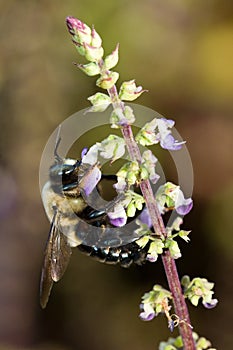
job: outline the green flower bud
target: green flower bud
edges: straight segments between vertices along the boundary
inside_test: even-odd
[[[137,181],[137,177],[135,173],[136,172],[130,171],[129,171],[127,175],[127,178],[129,185],[132,185],[136,183]]]
[[[115,72],[111,72],[107,75],[102,76],[97,80],[96,84],[97,86],[102,88],[105,89],[109,89],[115,84],[119,77],[119,73]]]
[[[116,135],[110,135],[100,143],[100,154],[103,158],[107,159],[111,159],[111,162],[113,162],[123,156],[125,152],[125,142],[123,138],[119,137]]]
[[[89,35],[90,28],[86,26],[87,31],[85,32],[79,32],[79,33],[78,41],[77,42],[81,44],[85,43],[86,44],[90,44],[91,42],[91,35]],[[75,41],[75,37],[74,35],[74,39]]]
[[[81,56],[85,56],[86,55],[86,51],[84,47],[82,45],[75,43],[75,46],[78,52]]]
[[[124,114],[121,107],[117,107],[116,109],[115,107],[111,114],[110,118],[110,122],[115,125],[114,126],[115,128],[119,128],[121,124],[121,121],[124,120],[125,120]]]
[[[151,262],[153,262],[157,261],[158,257],[158,254],[162,254],[163,252],[164,244],[161,239],[154,239],[151,243],[148,251],[147,260]]]
[[[78,68],[82,70],[83,72],[89,76],[96,76],[94,75],[100,74],[100,67],[95,62],[91,62],[89,63],[84,65],[82,64],[76,64]]]
[[[186,288],[188,288],[188,286],[190,283],[190,277],[188,275],[184,275],[181,279],[181,285],[185,287]]]
[[[136,173],[138,173],[139,169],[139,165],[137,161],[131,161],[130,164],[130,170]]]
[[[121,107],[114,108],[114,109],[110,117],[110,123],[112,124],[111,127],[114,128],[118,128],[124,125],[128,125],[132,124],[135,120],[135,119],[132,108],[126,105],[123,111]]]
[[[131,185],[135,184],[138,180],[139,166],[138,162],[137,161],[133,161],[129,163],[128,164],[128,171],[127,176],[128,184]]]
[[[123,113],[121,109],[122,108],[115,108],[112,112],[110,118],[110,119],[111,128],[120,128],[119,121],[119,113],[118,113],[119,111],[122,115]]]
[[[178,336],[175,341],[174,343],[177,348],[181,348],[183,345],[182,337],[180,336]]]
[[[145,180],[149,178],[149,174],[146,168],[142,166],[140,168],[140,178],[143,180]]]
[[[91,46],[96,47],[96,48],[101,47],[102,41],[102,40],[99,34],[95,31],[94,26],[91,31]]]
[[[77,43],[82,45],[84,43],[90,44],[91,42],[91,29],[84,23],[78,19],[71,16],[70,16],[66,18],[66,20],[67,26],[69,31],[72,36],[74,43],[77,44]]]
[[[137,245],[140,247],[144,248],[149,241],[150,240],[150,236],[149,235],[145,235],[143,236],[139,239],[136,241]]]
[[[156,138],[155,134],[147,130],[146,129],[146,128],[147,123],[138,133],[135,138],[135,140],[143,146],[149,146],[155,144],[159,142]]]
[[[119,96],[121,100],[132,101],[139,97],[145,90],[143,90],[141,86],[136,87],[135,80],[130,80],[132,81],[123,82],[120,89],[119,94]]]
[[[179,192],[180,188],[179,186],[174,184],[170,182],[167,182],[164,186],[164,194],[168,196],[175,202],[176,198],[178,194],[177,193]]]
[[[200,337],[198,340],[197,344],[195,345],[197,345],[197,349],[207,349],[207,348],[210,350],[212,350],[208,347],[211,346],[210,340],[209,342],[206,338],[202,337]]]
[[[92,103],[93,107],[92,106],[89,110],[89,112],[102,112],[107,109],[107,107],[111,104],[111,100],[109,96],[105,94],[99,92],[89,97],[88,100]]]
[[[104,61],[104,67],[106,70],[110,70],[111,69],[115,66],[117,65],[119,57],[119,45],[118,43],[115,49],[110,55],[106,56],[105,60]]]
[[[132,108],[128,106],[125,106],[124,113],[126,120],[127,118],[128,124],[133,124],[135,122],[135,118],[134,113]]]
[[[94,47],[86,43],[84,43],[85,52],[85,56],[87,60],[93,62],[97,62],[101,60],[103,56],[104,52],[103,48],[101,47]]]
[[[159,177],[159,175],[155,172],[155,168],[157,161],[157,159],[150,150],[146,150],[148,151],[144,151],[142,155],[142,163],[141,167],[146,169],[148,174],[147,175],[146,179],[148,178],[150,179],[152,183],[156,183],[158,181]]]
[[[139,199],[136,199],[135,202],[135,206],[137,210],[141,211],[143,207],[144,199],[143,200]]]
[[[178,245],[177,242],[171,239],[167,240],[165,244],[166,248],[168,248],[170,252],[172,257],[175,259],[179,258],[181,257],[181,253]]]
[[[127,209],[127,216],[130,217],[134,217],[136,212],[136,209],[134,203],[131,202],[128,206]]]
[[[117,175],[116,173],[117,177],[120,177],[125,179],[127,176],[128,169],[124,164],[117,173]]]
[[[154,244],[154,248],[152,245],[151,249],[153,250],[153,248],[157,250],[155,251],[159,254],[162,254],[163,252],[164,244],[161,239],[157,239],[157,238],[153,240],[155,241],[151,243]]]

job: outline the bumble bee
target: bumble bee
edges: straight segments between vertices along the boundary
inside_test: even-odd
[[[83,196],[81,184],[89,172],[93,171],[93,166],[88,167],[79,160],[69,159],[60,159],[55,150],[55,163],[50,167],[49,176],[49,180],[45,185],[42,192],[43,203],[47,214],[51,223],[48,239],[46,245],[40,283],[40,303],[42,308],[46,307],[53,284],[61,279],[67,267],[71,254],[71,247],[77,247],[84,253],[102,262],[112,264],[119,264],[124,267],[129,267],[132,263],[141,264],[145,261],[149,246],[141,247],[137,244],[137,237],[132,235],[132,231],[124,234],[130,237],[129,243],[122,245],[121,232],[122,228],[113,227],[109,222],[105,208],[101,209],[95,209],[87,203]],[[115,176],[107,175],[102,175],[102,178],[113,179]],[[98,183],[96,193],[101,193],[101,187]]]

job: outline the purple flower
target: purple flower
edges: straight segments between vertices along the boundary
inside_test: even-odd
[[[161,147],[168,150],[179,150],[185,142],[186,141],[179,141],[175,140],[171,133],[170,129],[174,126],[175,122],[173,120],[162,118],[154,118],[151,122],[147,123],[146,124],[139,132],[136,137],[136,139],[141,145],[146,146],[152,145],[155,144],[160,143]]]
[[[121,227],[125,225],[127,221],[127,216],[124,207],[121,205],[119,204],[115,206],[112,212],[108,212],[108,216],[112,225],[117,227]]]
[[[144,321],[151,321],[156,315],[156,314],[152,305],[150,302],[144,302],[140,304],[140,308],[142,311],[139,315],[140,318]]]
[[[149,228],[152,227],[152,222],[147,208],[144,208],[140,215],[139,214],[139,219],[142,223],[147,225]]]
[[[83,157],[87,154],[88,150],[88,147],[84,147],[82,150],[81,155],[81,159],[83,159]]]
[[[185,142],[186,141],[177,142],[179,141],[175,140],[171,133],[171,130],[168,129],[170,129],[174,126],[175,122],[172,120],[164,118],[162,118],[157,120],[158,129],[159,133],[160,144],[162,148],[169,150],[179,150]]]
[[[213,308],[217,305],[218,301],[217,299],[213,299],[209,302],[203,302],[203,306],[208,309],[212,309]]]
[[[178,214],[181,215],[185,215],[189,213],[193,206],[193,202],[191,198],[189,198],[185,199],[182,191],[179,186],[174,184],[170,182],[168,182],[164,185],[160,186],[156,194],[156,199],[159,210],[162,215],[165,212],[166,208],[171,209],[175,209]]]
[[[179,142],[176,140],[174,138],[171,134],[168,134],[165,138],[161,138],[160,143],[161,147],[168,150],[180,150],[185,142]]]
[[[127,184],[124,178],[118,176],[118,179],[117,184],[116,182],[113,186],[118,193],[122,192],[123,191],[124,191],[127,186]]]
[[[100,180],[101,178],[101,172],[96,163],[94,166],[90,166],[90,167],[84,175],[80,181],[80,188],[83,189],[84,192],[86,196],[89,196],[96,186]]]
[[[93,144],[95,145],[91,146],[89,150],[85,153],[84,154],[85,147],[83,150],[81,156],[82,154],[82,163],[86,163],[91,165],[95,165],[96,164],[98,160],[98,156],[99,146],[97,144]]]
[[[156,316],[155,312],[149,313],[148,313],[144,311],[145,312],[141,312],[139,316],[143,321],[150,321]]]
[[[180,190],[176,202],[175,200],[175,204],[176,212],[180,215],[184,215],[188,214],[191,210],[193,206],[193,202],[191,198],[189,198],[185,199],[182,191]]]
[[[172,128],[175,124],[175,123],[172,119],[160,118],[160,120],[164,122],[167,127]]]
[[[184,200],[183,204],[177,207],[176,208],[177,213],[180,215],[184,215],[188,214],[191,210],[193,206],[193,202],[191,198],[187,198],[189,199]]]
[[[149,254],[146,256],[146,260],[152,263],[157,261],[158,257],[158,255]]]

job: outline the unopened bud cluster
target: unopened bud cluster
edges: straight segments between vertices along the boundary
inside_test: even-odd
[[[119,58],[119,45],[117,44],[115,49],[108,55],[104,59],[104,52],[101,38],[94,28],[94,27],[91,28],[76,18],[69,16],[66,20],[67,26],[69,31],[72,36],[72,39],[80,55],[84,56],[89,63],[85,64],[76,64],[83,72],[90,76],[100,75],[96,82],[96,85],[101,88],[108,91],[114,87],[119,77],[119,73],[111,70],[113,68],[117,65]],[[139,97],[144,91],[141,86],[137,87],[134,80],[123,82],[120,88],[119,94],[117,98],[103,93],[97,93],[87,99],[92,103],[92,107],[88,110],[91,112],[102,112],[111,104],[118,104],[121,108],[116,109],[115,107],[110,119],[113,127],[116,128],[123,125],[129,125],[133,123],[135,119],[132,109],[129,107],[125,107],[121,101],[133,101]]]

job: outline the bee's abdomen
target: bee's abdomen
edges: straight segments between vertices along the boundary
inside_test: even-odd
[[[129,267],[133,263],[140,265],[146,261],[146,256],[148,252],[150,244],[148,244],[143,248],[138,245],[136,241],[119,247],[115,247],[99,248],[95,246],[89,246],[81,244],[78,247],[82,252],[89,256],[94,258],[99,261],[109,264],[119,264],[123,267]]]

